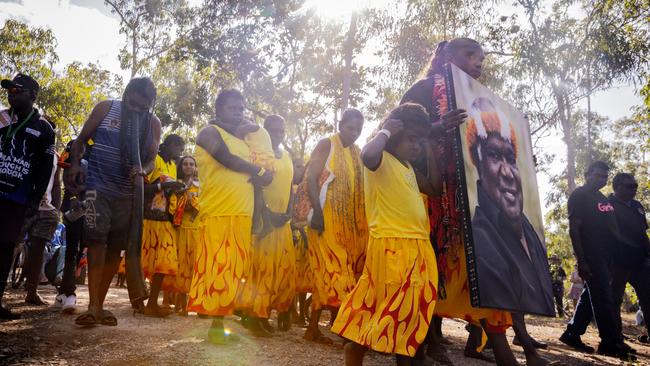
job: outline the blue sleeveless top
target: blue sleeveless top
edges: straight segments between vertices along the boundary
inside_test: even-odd
[[[101,122],[92,138],[93,144],[90,148],[90,152],[87,157],[88,163],[88,169],[86,179],[86,186],[87,190],[95,190],[111,197],[120,198],[128,198],[133,196],[133,183],[129,176],[133,164],[129,161],[123,161],[120,149],[121,105],[121,101],[112,101],[110,110]],[[149,127],[146,142],[147,146],[151,144],[153,139]],[[147,151],[146,147],[142,147],[140,151]],[[146,160],[146,156],[142,156],[142,162]]]

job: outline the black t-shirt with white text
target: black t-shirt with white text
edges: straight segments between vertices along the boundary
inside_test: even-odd
[[[569,218],[577,218],[582,220],[582,226],[580,232],[580,236],[582,240],[583,249],[586,255],[599,255],[613,252],[618,244],[620,236],[619,229],[616,219],[614,206],[608,201],[607,197],[597,190],[583,186],[575,189],[568,199],[568,210]]]
[[[37,205],[40,201],[47,188],[54,167],[52,163],[55,155],[55,134],[51,125],[35,110],[29,119],[23,124],[8,110],[2,110],[0,114],[0,199],[12,201],[22,205]]]

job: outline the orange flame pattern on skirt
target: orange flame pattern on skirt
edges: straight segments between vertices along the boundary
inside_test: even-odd
[[[308,244],[306,238],[301,234],[299,230],[294,230],[293,234],[294,238],[294,245],[296,252],[296,293],[308,293],[313,291],[313,285],[314,277],[310,266],[308,254]]]
[[[356,343],[382,353],[396,353],[413,357],[426,336],[436,303],[438,278],[435,255],[429,241],[421,239],[387,238],[375,238],[370,236],[366,260],[362,275],[352,291],[343,303],[331,331]]]
[[[184,293],[189,293],[193,275],[194,268],[196,247],[198,246],[200,237],[198,228],[190,228],[180,227],[178,230],[178,241],[177,245],[178,253],[178,271],[175,280],[175,284],[174,286],[177,292]]]
[[[290,226],[287,224],[280,228],[276,228],[270,233],[262,238],[253,237],[255,244],[253,248],[252,266],[250,280],[245,283],[240,299],[239,308],[251,315],[257,317],[268,318],[272,309],[282,312],[288,311],[294,298],[296,285],[296,253],[293,243]]]
[[[177,274],[178,268],[178,261],[176,245],[177,233],[171,222],[165,221],[144,220],[143,225],[142,248],[141,262],[145,278],[151,279],[154,274],[161,274],[168,275],[172,278]],[[173,291],[173,281],[167,281],[167,287],[164,282],[162,289],[166,291]]]
[[[252,252],[251,236],[252,216],[215,216],[204,218],[199,227],[199,242],[196,248],[193,277],[189,293],[188,311],[215,316],[224,316],[232,314],[237,306],[238,293],[249,276]]]

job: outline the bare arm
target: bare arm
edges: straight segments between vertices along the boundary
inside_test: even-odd
[[[427,169],[429,173],[427,178],[435,196],[441,196],[443,191],[442,177],[439,170],[438,163],[436,160],[436,157],[434,153],[434,149],[438,147],[434,146],[435,140],[430,139],[425,146],[425,152],[427,156]]]
[[[425,194],[430,197],[435,197],[440,195],[440,192],[437,192],[434,188],[429,179],[426,178],[423,174],[416,170],[415,169],[416,182],[417,180],[418,187],[421,193]]]
[[[311,155],[309,164],[307,168],[306,175],[309,199],[315,211],[322,211],[322,207],[320,206],[319,193],[319,186],[318,181],[322,172],[325,167],[326,160],[329,154],[331,146],[329,139],[322,139],[316,146]]]
[[[57,166],[53,182],[52,191],[51,189],[52,205],[58,210],[60,210],[61,206],[62,193],[61,186],[61,168]]]
[[[150,124],[152,136],[152,141],[147,151],[146,155],[149,159],[146,161],[142,161],[142,169],[144,173],[148,174],[154,170],[155,164],[155,159],[159,148],[161,136],[161,122],[155,115],[151,115]]]
[[[381,163],[382,159],[383,152],[389,139],[384,133],[379,133],[365,145],[361,152],[361,159],[365,167],[372,171],[376,171],[379,167]]]
[[[260,172],[261,168],[254,165],[232,154],[228,149],[219,132],[215,128],[209,127],[204,127],[199,133],[197,137],[196,143],[208,152],[213,158],[226,167],[235,171],[249,174],[254,177]]]
[[[306,174],[308,194],[313,210],[310,225],[312,228],[320,233],[322,233],[324,229],[324,222],[323,213],[319,197],[319,179],[325,167],[326,161],[331,148],[331,144],[329,139],[322,139],[317,145],[311,155]]]
[[[64,183],[73,191],[78,191],[79,185],[83,185],[85,178],[82,173],[80,166],[81,157],[82,157],[85,151],[85,146],[95,133],[101,122],[108,112],[112,102],[108,100],[99,103],[94,107],[87,121],[85,122],[79,135],[73,142],[71,146],[70,157],[70,167],[64,171]]]

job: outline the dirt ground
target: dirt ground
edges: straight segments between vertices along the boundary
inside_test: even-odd
[[[165,319],[156,319],[132,314],[126,289],[111,288],[107,300],[107,308],[114,312],[119,322],[117,327],[98,326],[93,328],[80,328],[74,325],[74,316],[60,314],[58,310],[51,307],[37,307],[24,304],[22,290],[9,290],[4,300],[23,317],[19,320],[0,322],[0,365],[227,365],[343,365],[342,340],[324,329],[327,322],[323,316],[321,326],[326,334],[334,340],[334,345],[313,344],[302,339],[303,329],[295,326],[288,332],[266,339],[252,338],[233,318],[227,319],[226,325],[243,337],[239,343],[226,346],[214,346],[206,342],[206,334],[211,320],[194,316],[184,317],[173,315]],[[549,350],[541,351],[542,356],[561,365],[650,365],[650,347],[632,341],[628,342],[638,351],[638,362],[626,363],[614,358],[595,355],[586,355],[572,351],[557,340],[564,328],[564,320],[530,317],[528,321],[530,333],[539,340],[549,343]],[[467,334],[462,321],[444,320],[443,333],[453,343],[448,348],[448,355],[456,366],[485,366],[491,363],[463,358],[462,353]],[[365,360],[365,365],[394,365],[394,357],[369,352]],[[634,339],[642,330],[632,325],[632,314],[624,314],[625,334]],[[77,291],[78,297],[78,312],[87,307],[88,299],[86,286],[80,286]],[[54,302],[55,290],[47,285],[39,291],[50,304]],[[598,336],[592,326],[583,340],[593,346],[597,346]],[[525,360],[520,348],[514,347],[518,359],[523,365]],[[512,330],[507,337],[512,338]]]

